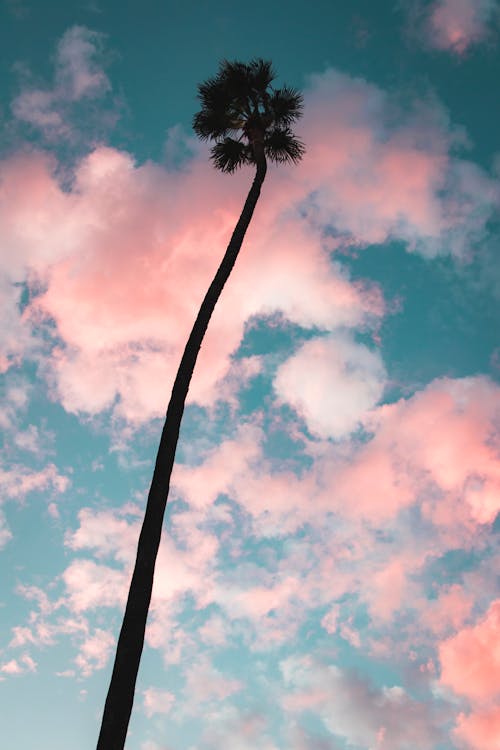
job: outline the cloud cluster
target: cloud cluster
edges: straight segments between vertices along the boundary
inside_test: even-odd
[[[55,163],[39,152],[10,157],[4,162],[0,207],[0,238],[4,253],[0,296],[9,325],[3,343],[4,368],[33,350],[33,331],[53,322],[57,344],[42,364],[53,393],[68,411],[95,414],[107,408],[135,423],[164,413],[169,386],[198,305],[224,251],[249,184],[246,172],[230,178],[214,173],[202,148],[179,171],[148,163],[137,165],[130,154],[107,147],[97,147],[75,165],[72,186],[61,187]],[[233,390],[256,370],[241,365],[235,378],[231,357],[244,336],[245,325],[252,317],[277,313],[294,324],[331,333],[372,329],[386,310],[378,288],[350,281],[339,255],[333,263],[329,253],[342,245],[364,246],[396,238],[429,257],[445,251],[462,260],[485,235],[487,220],[498,201],[498,184],[473,164],[453,155],[461,140],[438,102],[430,100],[403,113],[396,99],[368,82],[331,70],[310,77],[301,134],[307,144],[307,156],[296,169],[271,170],[240,258],[210,324],[189,397],[205,405],[217,399],[217,384],[231,379]],[[93,37],[74,29],[61,43],[58,60],[74,54],[63,84],[75,97],[105,89],[105,78],[90,65]],[[367,367],[373,371],[357,393],[365,404],[376,402],[383,376],[375,356]],[[28,306],[19,314],[21,291],[26,284],[32,290]],[[342,391],[342,375],[339,369],[337,393]],[[336,433],[344,426],[321,426]]]

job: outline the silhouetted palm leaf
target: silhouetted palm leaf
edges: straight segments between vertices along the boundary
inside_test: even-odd
[[[277,163],[285,163],[290,162],[295,164],[299,162],[305,152],[305,146],[299,139],[295,137],[289,128],[276,128],[267,135],[264,143],[266,155],[273,161]]]
[[[245,164],[251,163],[251,153],[246,145],[227,136],[223,141],[218,142],[211,150],[211,157],[217,169],[223,172],[230,173],[234,172],[237,168]]]
[[[292,88],[285,86],[280,89],[273,91],[268,103],[268,107],[272,113],[274,120],[274,124],[278,127],[288,127],[302,115],[303,107],[303,98],[301,94]]]

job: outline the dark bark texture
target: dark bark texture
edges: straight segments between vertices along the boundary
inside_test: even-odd
[[[103,715],[97,750],[123,750],[133,704],[136,680],[143,648],[147,617],[151,598],[155,565],[160,541],[171,476],[186,397],[198,354],[210,319],[224,286],[232,270],[254,211],[266,173],[266,161],[261,144],[254,144],[257,167],[256,173],[239,219],[231,238],[225,254],[202,303],[184,351],[174,383],[159,446],[143,523],[138,543],[136,560],[116,652],[112,675]]]

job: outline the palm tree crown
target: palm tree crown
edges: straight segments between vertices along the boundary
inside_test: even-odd
[[[249,63],[222,61],[217,75],[198,86],[198,94],[202,107],[193,120],[193,128],[200,139],[216,141],[211,150],[211,157],[216,168],[224,172],[232,172],[242,165],[257,164],[263,156],[276,163],[299,162],[305,151],[304,145],[293,133],[289,126],[302,115],[303,97],[299,92],[287,86],[274,90],[272,83],[276,76],[269,61],[254,59]]]

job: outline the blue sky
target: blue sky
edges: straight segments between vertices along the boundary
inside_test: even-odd
[[[492,0],[443,0],[372,3],[258,3],[239,7],[227,2],[35,3],[7,0],[0,5],[2,56],[0,71],[0,282],[3,457],[0,466],[0,552],[2,559],[0,670],[3,745],[82,750],[95,744],[154,457],[175,368],[200,301],[226,246],[253,176],[247,168],[232,176],[217,174],[191,129],[198,84],[216,72],[220,59],[272,59],[279,79],[304,91],[304,116],[295,129],[308,148],[299,167],[270,168],[240,257],[211,323],[188,398],[159,558],[147,635],[127,744],[128,750],[248,750],[490,750],[500,743],[500,662],[495,648],[500,621],[498,531],[500,500],[500,383],[498,221],[499,198],[498,3]]]

